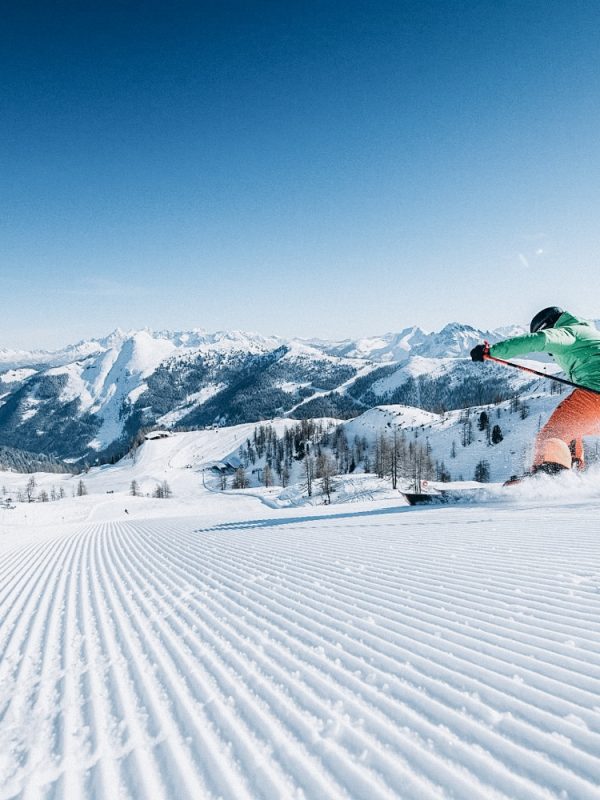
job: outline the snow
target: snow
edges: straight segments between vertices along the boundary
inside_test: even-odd
[[[339,342],[331,342],[316,340],[312,340],[314,346],[332,353],[349,357],[373,360],[381,363],[394,362],[401,362],[407,359],[414,348],[423,344],[429,335],[417,327],[413,326],[396,333],[387,333],[383,335],[365,337],[355,340],[347,340]]]
[[[36,370],[28,368],[24,368],[20,369],[16,369],[8,370],[0,375],[0,383],[9,384],[22,382],[36,373]]]
[[[38,412],[38,408],[41,402],[34,396],[30,396],[23,404],[23,410],[21,416],[21,421],[23,422],[34,417]]]
[[[373,476],[348,476],[334,504],[275,509],[269,499],[278,489],[217,493],[202,484],[202,469],[234,452],[255,427],[250,425],[182,434],[143,443],[135,458],[92,470],[83,478],[90,494],[82,498],[70,495],[80,476],[35,475],[39,486],[63,485],[68,497],[58,502],[22,504],[0,516],[0,798],[213,800],[452,798],[598,798],[600,738],[600,473],[539,480],[510,489],[482,488],[479,503],[438,508],[409,508],[397,493],[377,491]],[[134,477],[145,490],[167,478],[175,493],[169,501],[127,495]],[[7,472],[2,478],[12,492],[30,477]],[[381,409],[378,414],[413,414],[415,410]]]
[[[184,417],[189,413],[191,407],[196,404],[200,405],[215,396],[225,388],[226,384],[222,383],[209,383],[197,392],[189,394],[184,403],[171,411],[163,415],[157,419],[157,424],[163,426],[170,427],[175,425]]]
[[[289,394],[293,394],[297,392],[301,389],[311,386],[311,382],[280,381],[282,382],[274,383],[274,386]]]
[[[37,411],[34,403],[30,401],[31,407],[23,411],[21,418],[23,422],[27,421],[36,415]]]
[[[393,425],[403,429],[429,425],[440,422],[441,415],[417,408],[398,404],[399,405],[382,405],[369,410],[360,416],[345,424],[346,435],[350,438],[356,435],[362,436],[370,433],[371,438]]]
[[[484,331],[459,323],[450,323],[437,332],[426,332],[415,326],[409,327],[397,332],[392,332],[379,336],[366,337],[355,340],[347,340],[340,342],[326,342],[312,339],[313,346],[321,347],[328,352],[345,356],[372,360],[382,363],[403,362],[416,355],[434,358],[450,356],[459,357],[467,357],[472,348],[486,339],[491,342],[496,342],[501,338],[496,331]]]
[[[364,437],[373,444],[378,434],[384,431],[389,437],[396,426],[404,431],[406,435],[429,445],[432,461],[443,462],[454,480],[472,479],[476,463],[482,460],[489,464],[491,481],[502,481],[529,468],[533,454],[533,444],[539,428],[545,423],[559,402],[565,398],[565,394],[548,395],[538,392],[520,396],[522,406],[515,410],[511,408],[511,401],[436,414],[417,408],[401,405],[381,405],[343,424],[347,438],[351,443],[355,436]],[[479,417],[484,410],[488,415],[490,432],[496,424],[500,426],[503,438],[499,444],[492,445],[486,431],[479,431]],[[463,446],[463,429],[465,421],[471,424],[472,442]],[[590,449],[597,452],[600,442],[597,437],[586,437],[585,441]],[[526,416],[522,417],[524,405]]]
[[[140,331],[122,341],[115,333],[113,346],[94,359],[88,359],[49,369],[48,375],[66,376],[66,383],[61,393],[60,400],[65,403],[75,400],[79,401],[81,411],[101,415],[102,424],[95,439],[89,444],[96,449],[103,449],[122,434],[122,408],[125,401],[132,403],[146,390],[144,379],[154,372],[158,366],[174,352],[175,346],[170,340],[153,338],[147,331]]]
[[[378,367],[374,364],[368,364],[363,366],[359,366],[356,372],[352,377],[338,385],[335,390],[336,394],[343,395],[353,386],[358,379],[363,378]],[[331,390],[318,389],[308,397],[302,400],[286,412],[286,416],[292,416],[304,405],[313,401],[317,398],[326,396],[330,394]]]

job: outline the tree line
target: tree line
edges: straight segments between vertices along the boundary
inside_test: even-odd
[[[358,469],[364,473],[371,473],[382,479],[389,479],[393,488],[397,489],[400,479],[420,480],[439,477],[440,471],[449,480],[449,475],[444,467],[433,461],[429,443],[422,444],[416,433],[410,434],[396,427],[381,431],[372,443],[364,436],[355,435],[350,440],[343,426],[312,419],[302,419],[279,434],[271,423],[256,425],[253,433],[238,450],[240,463],[231,480],[231,488],[242,489],[249,486],[248,470],[259,472],[261,481],[266,488],[275,484],[287,487],[296,463],[296,474],[300,472],[308,495],[312,496],[316,482],[328,502],[334,489],[334,476],[353,473]],[[229,487],[227,475],[221,475],[221,489]]]

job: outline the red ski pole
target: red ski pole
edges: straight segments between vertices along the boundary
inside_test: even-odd
[[[559,383],[597,395],[600,395],[600,390],[595,390],[560,377],[546,373],[518,364],[489,355],[489,343],[485,341],[486,351],[483,356],[484,360],[495,362],[507,366],[512,367],[531,374],[544,378],[552,380]]]

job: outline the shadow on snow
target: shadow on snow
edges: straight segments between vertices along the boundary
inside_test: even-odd
[[[408,511],[414,513],[424,510],[402,505],[383,509],[375,509],[371,511],[346,512],[331,514],[309,515],[281,518],[271,518],[259,519],[237,522],[227,522],[204,528],[195,529],[195,532],[208,532],[272,527],[295,524],[344,519],[352,519],[364,517],[370,518],[376,516],[403,513]]]

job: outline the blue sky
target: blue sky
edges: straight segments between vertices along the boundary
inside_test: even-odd
[[[485,327],[526,320],[541,307],[557,303],[583,315],[600,317],[600,5],[595,2],[289,2],[182,2],[24,3],[6,11],[0,36],[3,90],[0,100],[0,270],[5,301],[0,319],[0,347],[52,347],[120,327],[242,329],[287,335],[342,337],[379,333],[413,324],[432,329],[454,319]]]

